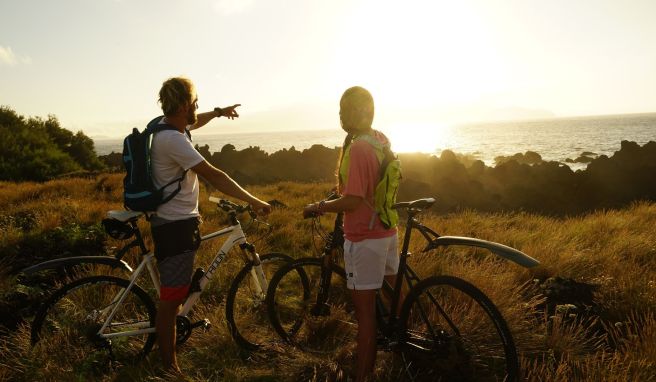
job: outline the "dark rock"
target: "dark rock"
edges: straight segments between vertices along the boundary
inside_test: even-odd
[[[538,285],[538,289],[541,294],[546,297],[546,301],[539,307],[551,314],[558,313],[559,308],[562,314],[564,309],[567,313],[579,313],[585,311],[589,312],[596,309],[598,305],[594,300],[594,293],[599,286],[582,282],[578,282],[570,278],[563,278],[558,277],[550,277]]]
[[[579,156],[578,158],[574,160],[574,162],[579,163],[589,163],[593,161],[593,158],[591,158],[587,156]]]
[[[495,163],[498,165],[506,163],[512,161],[514,161],[520,164],[534,165],[535,164],[542,163],[543,161],[540,154],[532,151],[528,151],[524,154],[518,153],[511,156],[501,156],[495,157]]]

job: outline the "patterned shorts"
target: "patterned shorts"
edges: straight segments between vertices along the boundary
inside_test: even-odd
[[[183,220],[171,221],[154,217],[151,221],[151,230],[155,248],[155,255],[160,276],[160,301],[171,301],[182,300],[187,296],[190,286],[195,255],[200,242],[199,219],[195,218]]]

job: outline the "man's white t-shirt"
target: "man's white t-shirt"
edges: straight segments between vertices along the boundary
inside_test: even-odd
[[[161,205],[157,208],[156,215],[161,218],[169,220],[178,220],[187,219],[199,215],[198,208],[199,186],[197,174],[191,168],[205,159],[194,147],[187,135],[173,130],[164,130],[154,134],[151,149],[153,180],[156,187],[160,188],[173,180],[181,177],[185,170],[189,170],[182,181],[180,192],[168,202]],[[164,198],[178,188],[178,182],[175,182],[164,189]]]

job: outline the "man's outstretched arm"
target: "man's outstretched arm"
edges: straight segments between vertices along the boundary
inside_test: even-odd
[[[238,107],[242,105],[240,104],[233,105],[221,108],[217,108],[214,110],[209,112],[199,113],[197,115],[197,122],[193,125],[190,126],[190,130],[193,130],[202,127],[214,118],[225,117],[229,119],[234,119],[240,117],[236,110],[237,106]]]
[[[244,189],[224,172],[211,165],[205,159],[191,169],[207,181],[218,190],[226,195],[234,197],[250,204],[256,212],[261,212],[266,214],[270,212],[271,206],[267,203],[257,198]]]

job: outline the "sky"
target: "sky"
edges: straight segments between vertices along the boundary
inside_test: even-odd
[[[240,102],[241,119],[234,122],[213,121],[207,131],[266,131],[339,128],[338,103],[343,90],[357,84],[370,90],[376,102],[376,124],[392,131],[410,125],[425,129],[466,121],[651,112],[656,112],[656,1],[652,0],[509,0],[397,1],[373,0],[47,0],[0,0],[0,103],[25,116],[56,116],[64,128],[94,136],[125,136],[133,126],[141,126],[161,112],[156,101],[159,88],[168,77],[183,75],[195,81],[201,111]]]

